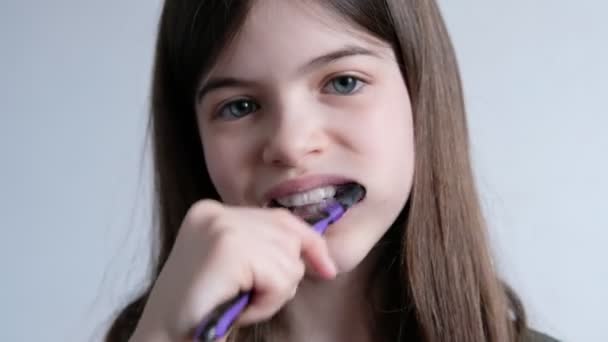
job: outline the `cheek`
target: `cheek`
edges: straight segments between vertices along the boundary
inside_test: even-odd
[[[358,137],[351,137],[358,142],[357,150],[361,159],[360,166],[369,177],[371,184],[380,195],[376,204],[392,208],[390,217],[400,210],[410,193],[414,169],[414,143],[412,110],[408,96],[405,87],[394,86],[390,88],[392,92],[386,89],[374,95],[369,104],[360,108],[359,119],[357,125]]]
[[[246,180],[245,173],[245,169],[243,165],[243,155],[236,147],[221,139],[203,139],[203,147],[207,169],[212,182],[221,198],[223,202],[233,204],[239,203],[242,191],[238,191],[244,187],[242,183]],[[230,150],[230,153],[225,152]]]
[[[413,127],[411,107],[408,96],[403,96],[403,92],[407,94],[405,87],[400,91],[396,91],[392,94],[386,91],[372,94],[367,101],[361,102],[356,114],[357,118],[351,121],[353,127],[352,131],[357,133],[350,138],[358,142],[358,149],[361,154],[383,163],[394,163],[398,161],[404,162],[413,160]],[[396,158],[396,154],[403,156],[406,160],[400,157]]]

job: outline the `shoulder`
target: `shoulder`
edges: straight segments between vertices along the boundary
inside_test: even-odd
[[[560,341],[550,336],[540,332],[530,329],[528,330],[527,330],[522,340],[522,341],[527,342],[558,342]]]

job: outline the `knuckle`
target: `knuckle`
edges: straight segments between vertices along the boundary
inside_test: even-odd
[[[289,210],[284,208],[272,208],[272,213],[274,217],[278,222],[282,224],[287,225],[293,224],[294,220],[293,216]]]
[[[284,277],[279,280],[275,283],[275,289],[278,294],[282,297],[286,297],[290,295],[293,290],[294,284],[296,282],[288,277]]]
[[[237,236],[231,231],[226,229],[222,229],[221,232],[218,230],[215,235],[215,243],[216,249],[220,252],[227,252],[234,251],[235,248],[237,248],[238,240]]]
[[[218,202],[211,200],[202,200],[192,205],[188,212],[187,216],[184,221],[185,228],[190,231],[189,238],[197,239],[201,238],[208,243],[213,254],[221,254],[225,255],[231,248],[235,248],[235,244],[238,240],[234,230],[230,229],[231,225],[229,217],[221,211],[222,207]]]
[[[262,280],[258,284],[262,286],[267,294],[267,299],[275,299],[282,294],[291,282],[289,275],[284,272],[280,270],[276,270],[271,274],[268,273],[269,270],[265,270],[267,274],[261,274],[259,273],[255,276],[259,277],[258,280]],[[259,279],[264,277],[264,280]]]
[[[195,202],[189,209],[186,215],[186,221],[191,224],[208,224],[217,217],[219,210],[221,206],[217,201],[206,199]]]
[[[230,264],[234,262],[234,251],[239,250],[238,243],[238,239],[236,238],[234,233],[227,230],[221,231],[217,230],[210,238],[207,252],[210,258],[216,260],[221,260],[225,264]]]

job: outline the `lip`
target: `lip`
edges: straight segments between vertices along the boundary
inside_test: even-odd
[[[300,177],[288,180],[280,183],[272,188],[264,194],[262,202],[264,206],[268,206],[271,200],[274,199],[313,189],[318,187],[332,185],[338,185],[355,182],[355,180],[342,176],[336,175],[307,175],[309,176]]]

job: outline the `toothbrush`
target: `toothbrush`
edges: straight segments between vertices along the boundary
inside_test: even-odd
[[[251,299],[251,291],[239,294],[238,296],[215,309],[213,313],[203,320],[196,329],[194,335],[196,341],[205,342],[210,342],[215,341],[226,336],[240,313],[244,311]],[[347,209],[362,199],[366,191],[360,185],[352,185],[345,191],[337,196],[334,202],[324,209],[325,216],[312,224],[312,228],[319,234],[323,234],[330,225],[340,219]]]

